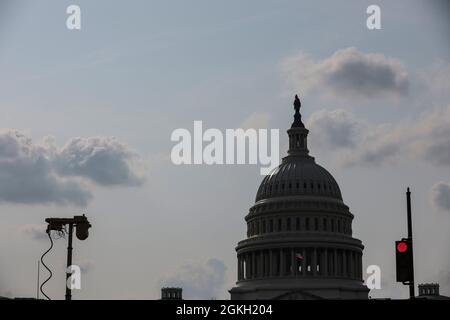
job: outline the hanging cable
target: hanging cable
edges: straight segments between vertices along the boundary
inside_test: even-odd
[[[53,274],[52,273],[52,272],[43,261],[44,256],[49,252],[50,252],[53,247],[53,240],[51,236],[51,231],[48,231],[47,233],[51,243],[50,247],[41,257],[41,261],[42,265],[46,268],[49,273],[50,273],[48,278],[40,285],[40,291],[48,300],[52,300],[44,293],[43,289],[43,286],[50,280]]]

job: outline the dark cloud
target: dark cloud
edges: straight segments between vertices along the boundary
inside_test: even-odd
[[[19,131],[6,129],[0,131],[0,202],[5,202],[21,204],[48,204],[84,206],[93,198],[83,178],[103,186],[120,185],[138,185],[143,181],[134,169],[132,161],[138,160],[137,155],[112,138],[91,138],[83,139],[79,138],[71,140],[65,147],[60,150],[52,143],[48,141],[42,144],[34,144],[31,139]]]
[[[450,212],[450,185],[449,183],[439,182],[434,185],[431,190],[431,198],[433,206],[438,209],[444,211]]]
[[[4,130],[0,132],[0,201],[13,203],[28,204],[47,204],[52,203],[60,205],[65,205],[69,204],[79,206],[85,206],[92,196],[90,192],[80,183],[76,181],[65,179],[54,174],[51,161],[50,156],[45,147],[33,144],[30,138],[19,132],[14,130]]]
[[[79,176],[87,178],[100,185],[106,186],[121,185],[132,186],[141,185],[143,182],[143,177],[133,169],[133,161],[138,159],[137,154],[133,152],[126,146],[113,138],[107,137],[92,137],[88,138],[75,138],[70,140],[58,153],[55,162],[58,173],[64,176]]]
[[[396,96],[400,96],[404,95],[408,92],[409,84],[408,76],[402,63],[398,60],[386,57],[381,54],[366,54],[359,51],[354,48],[345,48],[337,51],[330,57],[320,61],[313,61],[306,55],[302,53],[291,57],[285,60],[283,64],[283,68],[289,80],[294,87],[304,91],[315,91],[325,95],[331,94],[335,97],[344,98],[359,98],[363,97],[368,98],[376,97],[387,94]]]
[[[216,298],[223,290],[225,279],[226,266],[222,261],[214,258],[208,260],[206,264],[189,264],[182,266],[180,270],[174,275],[162,281],[162,286],[175,287],[183,287],[183,296],[188,299],[207,299]]]

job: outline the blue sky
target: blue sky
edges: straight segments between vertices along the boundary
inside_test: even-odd
[[[211,289],[198,288],[192,279],[192,290],[205,298],[212,296],[225,298],[236,277],[234,245],[245,236],[244,217],[252,203],[261,179],[258,166],[175,166],[170,163],[171,133],[176,128],[192,128],[194,120],[202,120],[205,126],[222,129],[239,127],[245,121],[256,121],[258,126],[279,129],[283,156],[287,141],[284,131],[291,122],[293,94],[299,93],[302,100],[302,112],[311,130],[310,151],[337,179],[346,202],[355,216],[353,231],[366,244],[364,265],[379,264],[383,272],[383,289],[371,295],[403,297],[408,294],[402,286],[392,284],[394,269],[392,242],[405,235],[404,192],[408,185],[413,188],[418,280],[424,282],[441,282],[442,291],[450,295],[450,257],[445,245],[449,240],[450,214],[444,206],[436,206],[436,183],[450,184],[449,165],[445,151],[450,145],[445,137],[450,107],[449,87],[450,57],[448,6],[442,1],[376,1],[381,8],[382,29],[371,31],[366,28],[366,9],[373,1],[84,1],[22,1],[4,1],[0,6],[0,87],[0,128],[19,131],[32,140],[32,145],[40,145],[45,137],[54,137],[49,150],[58,154],[58,172],[65,174],[64,179],[83,179],[81,186],[92,195],[86,206],[78,207],[68,198],[69,203],[33,203],[5,196],[0,204],[0,295],[29,296],[34,294],[36,261],[47,245],[46,241],[33,239],[34,230],[47,216],[70,216],[86,210],[93,224],[91,237],[85,242],[76,244],[75,258],[89,266],[84,287],[75,298],[157,298],[164,279],[176,279],[190,266],[202,274],[210,274]],[[133,152],[143,165],[142,183],[133,183],[133,172],[116,163],[130,175],[116,183],[102,184],[94,171],[68,172],[63,162],[70,148],[62,149],[74,137],[80,137],[84,148],[101,143],[126,160]],[[334,66],[346,65],[353,59],[370,68],[387,68],[406,89],[390,91],[375,78],[369,81],[373,95],[358,95],[350,86],[356,82],[350,76],[347,88],[333,78]],[[65,25],[67,6],[74,3],[81,7],[83,28],[79,31],[69,31]],[[351,135],[342,138],[350,143],[336,146],[329,135],[346,132],[327,130],[335,126],[352,127]],[[65,251],[61,242],[50,259],[57,268],[63,265]],[[63,287],[58,279],[59,271],[48,287],[49,294],[62,296]],[[116,137],[119,145],[89,137]],[[438,141],[443,143],[436,152],[428,152]],[[314,78],[305,78],[305,70],[310,70]],[[8,185],[1,190],[11,191]]]

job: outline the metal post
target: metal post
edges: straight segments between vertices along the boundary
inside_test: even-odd
[[[69,268],[72,264],[72,243],[73,227],[73,223],[69,224],[68,238],[67,257],[67,268]],[[69,287],[67,282],[71,275],[71,273],[68,273],[66,269],[66,289],[65,300],[71,300],[72,297],[71,292],[71,288]]]
[[[411,246],[411,253],[413,257],[413,244],[412,227],[411,206],[411,194],[410,189],[408,186],[406,194],[407,198],[407,214],[408,234],[408,239],[410,240]],[[413,258],[412,260],[412,267],[411,265],[412,273],[412,279],[409,283],[410,299],[414,299],[415,295],[414,284],[414,269]]]
[[[37,268],[38,266],[37,273],[37,294],[36,296],[38,301],[39,299],[39,293],[40,277],[40,260],[38,260]]]

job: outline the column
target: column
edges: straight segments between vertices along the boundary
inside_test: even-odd
[[[240,273],[241,281],[244,277],[244,261],[242,256],[241,254],[240,261]]]
[[[315,247],[313,250],[312,260],[312,264],[311,266],[312,270],[312,274],[315,275],[317,274],[317,250]]]
[[[250,279],[251,279],[252,275],[252,267],[251,254],[249,251],[247,254],[247,278]]]
[[[259,276],[261,278],[265,277],[264,276],[264,252],[261,250],[259,253],[260,257],[259,258],[260,266],[259,271],[260,269]]]
[[[349,264],[350,264],[349,266],[350,278],[354,279],[354,253],[353,251],[349,251]]]
[[[243,255],[243,264],[244,262],[243,275],[244,279],[248,279],[248,262],[247,255],[245,252]]]
[[[273,268],[274,270],[273,265],[273,251],[271,248],[269,251],[269,276],[271,277],[274,275]]]
[[[297,277],[298,275],[298,259],[296,255],[297,249],[294,248],[293,250],[294,262],[294,276]]]
[[[255,277],[253,278],[258,278],[259,276],[259,266],[260,268],[258,256],[258,251],[256,251],[254,252],[255,266]]]
[[[257,253],[255,250],[253,253],[254,269],[254,275],[253,277],[255,280],[258,276],[258,266]]]
[[[284,249],[280,249],[280,276],[284,276],[285,272],[284,273],[285,269],[285,256],[283,250]]]
[[[304,247],[302,250],[302,254],[303,258],[301,264],[302,262],[302,275],[305,276],[306,276],[306,250]]]
[[[254,279],[255,277],[255,254],[253,251],[250,253],[251,259],[251,278]]]
[[[358,254],[358,278],[361,279],[362,277],[362,254]]]
[[[348,276],[347,267],[347,254],[346,250],[343,250],[342,253],[343,269],[343,276],[346,277]]]
[[[333,249],[333,253],[334,265],[334,276],[337,276],[338,274],[337,258],[337,249]]]
[[[268,271],[267,264],[267,260],[266,251],[264,250],[263,249],[262,254],[263,268],[262,273],[262,277],[266,277],[267,275],[267,269]]]
[[[328,276],[328,250],[329,249],[325,248],[323,254],[323,262],[324,260],[323,267],[323,275]]]
[[[295,253],[293,248],[291,248],[291,276],[295,276],[296,275],[295,268],[296,265],[295,260]]]
[[[242,254],[240,257],[240,274],[241,280],[244,279],[244,260]]]
[[[239,255],[237,258],[237,274],[238,280],[241,280],[241,260]]]
[[[245,263],[245,279],[249,279],[249,264],[250,264],[249,260],[248,253],[245,253],[245,261],[244,259]]]

